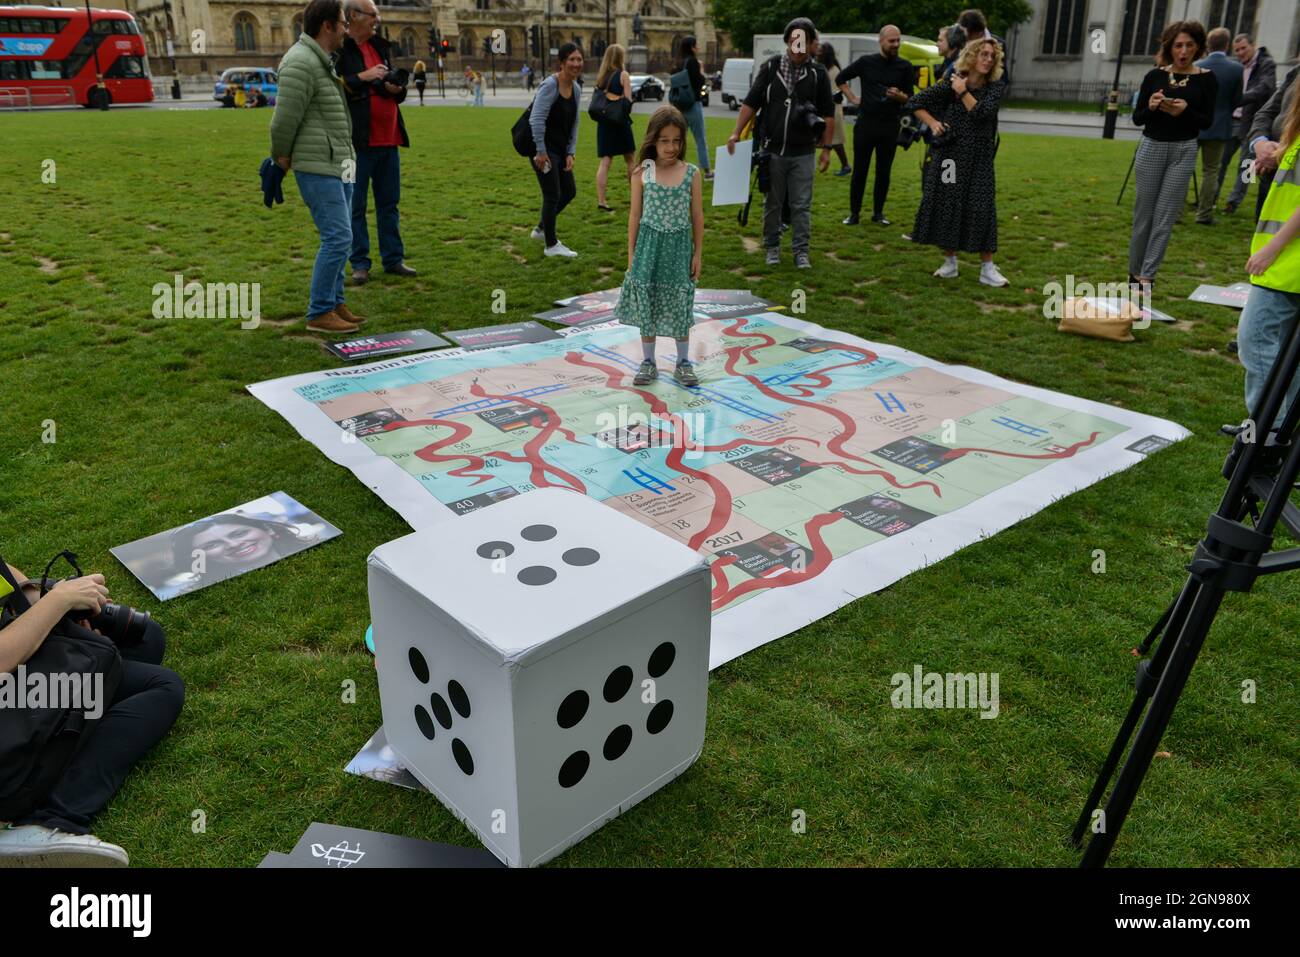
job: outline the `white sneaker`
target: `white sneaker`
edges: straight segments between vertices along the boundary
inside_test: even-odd
[[[990,261],[982,264],[980,274],[979,281],[984,284],[996,287],[1004,287],[1009,285],[1009,281],[1002,275],[994,264]]]
[[[38,825],[23,825],[0,831],[0,868],[13,867],[69,867],[76,868],[125,867],[130,864],[126,850],[91,835],[77,835]]]
[[[932,274],[936,277],[943,279],[949,279],[958,277],[958,266],[957,261],[954,257],[953,259],[946,259],[941,267]]]
[[[534,227],[530,234],[530,238],[537,241],[545,241],[545,232],[539,227]]]
[[[576,258],[578,254],[574,251],[570,249],[561,242],[557,241],[555,245],[546,247],[543,254],[547,256],[556,256],[568,258]]]

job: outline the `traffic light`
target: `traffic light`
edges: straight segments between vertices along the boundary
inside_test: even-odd
[[[492,43],[490,37],[485,37],[483,43],[483,52],[485,56],[492,54]]]
[[[533,57],[540,57],[541,53],[541,29],[539,25],[535,24],[530,27],[529,38],[530,52]]]
[[[450,53],[451,45],[449,40],[444,38],[440,40],[441,47],[440,47],[442,55],[446,58]]]
[[[428,49],[431,54],[436,53],[439,48],[438,31],[436,27],[431,26],[428,31],[429,43]]]

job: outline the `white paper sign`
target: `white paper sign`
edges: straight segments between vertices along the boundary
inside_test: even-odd
[[[715,156],[712,206],[743,204],[748,200],[750,182],[753,139],[737,142],[734,154],[728,153],[725,145],[717,147]]]

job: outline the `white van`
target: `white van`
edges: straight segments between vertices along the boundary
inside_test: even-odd
[[[879,52],[878,36],[874,34],[828,34],[820,34],[820,41],[832,43],[841,68],[847,67],[859,57]],[[786,52],[786,45],[782,35],[754,35],[753,40],[753,66],[755,70],[772,57]],[[859,80],[853,80],[850,85],[855,95],[861,95]]]
[[[725,61],[722,74],[721,100],[733,111],[738,110],[751,85],[754,60],[750,58],[730,58]]]

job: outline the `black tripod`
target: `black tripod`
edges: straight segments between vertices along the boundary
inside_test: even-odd
[[[1227,591],[1249,592],[1258,576],[1300,569],[1300,547],[1271,552],[1274,529],[1279,521],[1300,540],[1300,511],[1287,500],[1300,473],[1300,441],[1296,441],[1300,412],[1300,400],[1293,404],[1281,425],[1272,432],[1267,425],[1275,422],[1288,388],[1300,367],[1300,324],[1295,325],[1271,370],[1258,407],[1245,426],[1225,426],[1223,431],[1236,437],[1222,471],[1229,485],[1217,511],[1209,519],[1206,535],[1197,547],[1183,589],[1136,650],[1142,656],[1157,642],[1153,657],[1138,662],[1135,697],[1072,832],[1070,844],[1079,847],[1134,731],[1139,730],[1080,862],[1083,867],[1104,866]],[[1249,515],[1252,527],[1243,523]]]

